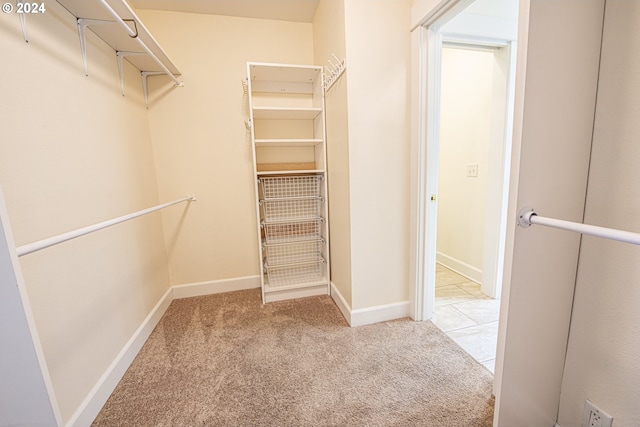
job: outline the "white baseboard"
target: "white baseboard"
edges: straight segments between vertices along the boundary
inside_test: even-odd
[[[173,286],[173,295],[175,299],[185,298],[212,294],[226,292],[257,288],[261,287],[260,276],[248,276],[230,279],[226,279],[179,285]]]
[[[336,304],[351,327],[355,327],[408,317],[410,316],[409,303],[408,301],[353,310],[347,303],[333,283],[331,283],[331,295]]]
[[[351,312],[351,325],[352,327],[365,325],[409,317],[409,301],[402,302],[359,309],[353,310]]]
[[[173,299],[173,289],[169,288],[125,345],[73,415],[67,423],[67,427],[83,427],[88,426],[92,423],[138,353],[169,306]]]
[[[482,270],[441,252],[436,252],[436,262],[462,275],[479,284],[481,284],[482,278]]]

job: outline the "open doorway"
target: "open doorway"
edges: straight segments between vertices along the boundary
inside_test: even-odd
[[[441,53],[440,103],[440,129],[437,167],[438,171],[435,304],[433,321],[477,360],[493,373],[495,364],[500,304],[501,277],[499,273],[504,257],[503,249],[506,200],[509,150],[510,144],[505,129],[508,107],[508,94],[509,47],[507,43],[488,43],[472,40],[448,39],[445,35]]]
[[[410,305],[413,318],[417,320],[433,319],[435,309],[436,261],[437,222],[439,197],[438,190],[440,128],[440,88],[443,41],[469,45],[498,47],[508,66],[506,70],[508,86],[505,105],[507,109],[503,129],[505,149],[500,167],[489,166],[486,172],[503,181],[502,191],[489,191],[494,200],[505,202],[507,194],[513,115],[513,97],[515,82],[516,41],[518,32],[518,3],[508,0],[446,0],[441,8],[433,9],[417,22],[412,35],[414,57],[413,76],[415,89],[412,108],[415,122],[412,150],[416,160],[412,173],[414,213],[413,219],[415,226],[411,235],[415,237],[412,248],[414,261]],[[491,235],[499,236],[493,242],[490,250],[501,255],[494,257],[484,256],[488,248],[483,249],[482,282],[481,292],[495,298],[500,298],[500,282],[504,273],[506,223],[507,203],[491,203],[499,212],[484,216],[494,221],[499,232]],[[495,369],[496,379],[501,376],[501,348],[498,348],[496,356],[497,363]],[[474,212],[466,211],[466,222]],[[486,278],[490,271],[495,275],[495,279]],[[500,331],[505,328],[501,322]]]

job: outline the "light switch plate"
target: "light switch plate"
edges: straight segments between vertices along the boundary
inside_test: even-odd
[[[472,163],[467,165],[467,177],[477,177],[478,175],[478,164],[476,163]]]

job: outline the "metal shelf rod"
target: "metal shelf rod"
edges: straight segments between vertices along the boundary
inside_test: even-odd
[[[16,249],[18,257],[38,251],[78,237],[100,230],[153,212],[185,201],[191,202],[196,200],[195,196],[189,196],[176,200],[159,205],[116,218],[91,225],[31,243],[19,247]]]
[[[640,234],[631,232],[580,223],[539,216],[532,208],[523,208],[519,214],[519,224],[524,227],[528,227],[533,224],[546,226],[559,229],[576,232],[631,244],[640,245]]]

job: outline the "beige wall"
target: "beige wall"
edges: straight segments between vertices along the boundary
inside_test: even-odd
[[[326,124],[328,171],[330,233],[331,281],[348,304],[352,306],[351,255],[351,237],[349,149],[347,110],[348,103],[347,96],[347,70],[325,94]],[[344,0],[320,0],[313,22],[314,46],[314,64],[329,66],[328,61],[336,62],[332,54],[341,59],[345,58]]]
[[[584,206],[595,103],[603,7],[603,1],[584,2],[580,0],[568,0],[561,2],[532,1],[522,1],[519,44],[520,61],[526,61],[526,68],[518,68],[516,103],[516,121],[514,125],[514,161],[512,165],[513,177],[509,210],[510,231],[515,229],[511,274],[505,281],[501,319],[507,321],[498,345],[504,344],[504,357],[496,362],[498,385],[496,419],[499,426],[551,426],[556,422],[571,312],[580,238],[577,234],[541,227],[523,228],[515,226],[517,210],[527,205],[533,206],[541,215],[581,222]]]
[[[0,47],[3,56],[0,86],[0,179],[14,236],[18,246],[155,205],[159,202],[151,142],[138,71],[126,64],[126,98],[121,95],[114,51],[90,34],[88,38],[89,78],[83,72],[75,19],[56,2],[47,2],[47,13],[27,17],[30,44],[23,42],[18,15],[2,15]],[[38,331],[64,422],[68,421],[125,344],[168,288],[169,282],[160,216],[153,214],[21,258],[21,264]],[[185,207],[175,206],[172,211],[183,211]]]
[[[640,298],[640,247],[591,237],[583,237],[581,247],[569,341],[562,385],[559,425],[563,427],[580,427],[584,401],[588,399],[613,417],[615,426],[640,426],[640,413],[637,400],[640,395],[640,309],[638,305]],[[640,211],[639,185],[640,173],[637,166],[640,161],[640,125],[638,118],[640,111],[640,4],[621,0],[608,0],[606,4],[602,53],[593,143],[584,222],[592,224],[640,233],[638,218]]]
[[[487,179],[489,171],[489,150],[491,142],[492,106],[494,59],[494,52],[451,48],[442,48],[441,108],[438,190],[438,220],[437,241],[438,261],[462,273],[479,282],[481,278],[487,194]],[[478,164],[478,177],[467,177],[467,164]]]
[[[165,95],[150,97],[149,120],[158,174],[158,186],[161,199],[168,199],[188,193],[197,195],[198,201],[192,205],[185,222],[180,211],[168,211],[163,215],[172,285],[177,285],[248,276],[259,275],[259,266],[254,187],[250,135],[244,124],[248,116],[247,96],[243,95],[241,79],[246,78],[246,61],[303,64],[313,64],[313,37],[311,24],[283,22],[209,15],[141,10],[137,13],[184,75],[185,87],[173,89],[160,79],[151,83]]]
[[[394,0],[377,1],[357,0],[345,0],[345,31],[348,87],[349,161],[351,209],[352,309],[358,309],[406,301],[409,297],[409,142],[410,20],[411,2]]]
[[[409,23],[410,2],[387,1],[374,3],[358,1],[344,3],[329,1],[320,3],[314,25],[142,10],[138,14],[189,79],[184,88],[172,90],[165,84],[160,90],[171,94],[151,101],[150,121],[156,159],[160,194],[170,194],[177,184],[198,195],[199,202],[190,209],[190,224],[182,224],[179,238],[173,240],[167,232],[171,284],[182,284],[258,274],[251,173],[250,140],[242,124],[247,115],[245,100],[238,97],[239,79],[245,75],[245,61],[324,64],[331,53],[347,58],[348,70],[327,95],[327,118],[332,265],[332,280],[347,302],[355,309],[408,300],[408,141],[408,99]],[[178,216],[167,212],[165,225],[171,227],[180,222]],[[358,101],[347,105],[347,88],[350,97]],[[384,265],[381,269],[370,269],[373,264]],[[203,51],[216,52],[212,56],[202,55]],[[351,91],[351,81],[355,81],[355,93]],[[354,209],[358,210],[358,220],[354,221]],[[349,32],[342,33],[342,21]]]

